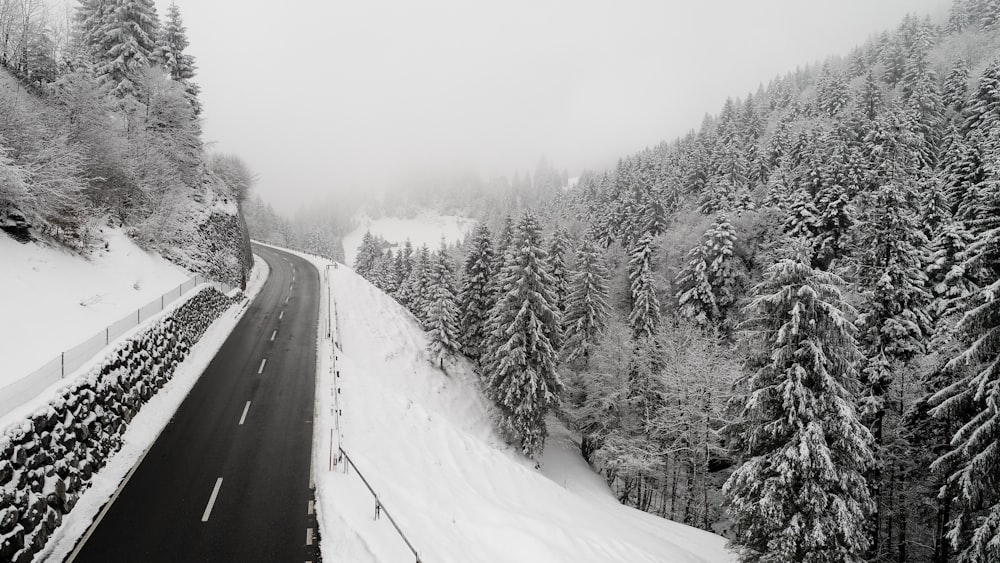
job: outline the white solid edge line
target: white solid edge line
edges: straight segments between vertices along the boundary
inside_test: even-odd
[[[261,363],[260,365],[257,373],[260,374],[263,372],[267,360],[268,359],[264,358]]]
[[[274,341],[277,333],[277,330],[275,329],[272,334],[270,338],[270,341]]]
[[[241,417],[239,421],[239,425],[243,425],[247,416],[249,407],[250,407],[251,401],[247,401],[244,409],[243,410]]]
[[[214,487],[205,510],[202,517],[202,522],[207,522],[209,518],[223,481],[223,478],[219,477],[217,480]]]

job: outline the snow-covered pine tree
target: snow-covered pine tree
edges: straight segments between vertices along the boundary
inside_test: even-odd
[[[629,252],[628,275],[630,283],[631,311],[629,315],[629,324],[633,331],[634,338],[638,339],[650,336],[655,333],[660,321],[660,306],[654,285],[653,264],[654,241],[651,234],[645,233],[636,242]]]
[[[494,262],[490,271],[497,273],[501,272],[504,266],[505,254],[510,249],[514,239],[514,222],[511,216],[507,215],[504,220],[503,226],[500,231],[494,248]],[[494,291],[499,291],[501,287],[494,287]]]
[[[502,433],[520,443],[524,454],[533,457],[543,451],[546,435],[545,416],[557,403],[561,385],[557,372],[557,343],[560,339],[560,320],[552,289],[553,284],[542,243],[541,227],[532,212],[526,212],[519,222],[514,240],[499,276],[503,290],[491,313],[490,327],[494,329],[487,343],[488,354],[484,371],[486,394],[497,406],[499,427]]]
[[[426,324],[427,320],[427,307],[429,299],[428,293],[431,282],[431,276],[433,272],[433,266],[431,254],[428,246],[424,243],[417,252],[417,256],[413,270],[411,271],[412,283],[412,292],[410,295],[410,311],[420,320],[422,324]]]
[[[928,285],[932,293],[932,300],[930,309],[931,317],[936,321],[948,316],[954,309],[956,304],[960,303],[972,294],[978,287],[970,272],[966,272],[961,263],[967,250],[975,241],[975,235],[967,229],[961,221],[952,221],[943,225],[939,233],[931,243],[929,263],[927,267]]]
[[[679,311],[682,316],[704,327],[720,323],[725,319],[728,309],[734,305],[745,276],[738,266],[734,253],[736,238],[735,229],[725,216],[718,219],[705,233],[701,244],[690,251],[684,264],[675,279]]]
[[[880,422],[885,409],[883,396],[894,379],[894,372],[924,350],[925,343],[932,329],[928,311],[930,296],[926,290],[927,240],[919,226],[917,212],[911,207],[912,191],[901,182],[886,184],[868,198],[864,222],[860,230],[858,278],[862,287],[869,288],[864,311],[858,320],[862,343],[867,359],[866,366],[862,373],[866,385],[862,411]],[[873,427],[876,441],[880,441],[880,427]]]
[[[395,257],[391,248],[385,251],[376,262],[374,277],[377,281],[376,285],[385,293],[391,295],[395,293],[398,289],[398,284],[395,273]]]
[[[460,320],[460,337],[463,342],[463,351],[468,357],[477,361],[482,357],[488,333],[486,325],[493,302],[491,286],[493,275],[494,256],[490,232],[485,223],[479,223],[473,232],[470,246],[464,266],[463,282],[459,300]]]
[[[359,275],[368,279],[381,253],[377,239],[372,235],[370,231],[366,231],[358,250],[353,269]]]
[[[199,90],[199,86],[191,81],[195,74],[194,56],[184,53],[189,44],[180,11],[175,2],[171,2],[165,21],[159,33],[151,59],[163,67],[173,80],[183,84],[188,98],[195,110],[196,116],[200,111],[200,104],[197,97]]]
[[[753,289],[755,297],[747,307],[747,326],[754,338],[749,370],[740,380],[742,395],[736,399],[741,419],[729,428],[744,462],[727,481],[723,489],[737,536],[733,540],[743,562],[782,563],[796,561],[840,563],[864,561],[868,540],[864,521],[874,506],[863,473],[874,464],[870,431],[860,422],[855,408],[856,365],[862,358],[850,317],[855,313],[837,288],[843,282],[831,273],[813,270],[806,255],[795,259],[783,259],[766,270],[764,280]]]
[[[405,280],[405,264],[404,253],[402,249],[400,249],[395,256],[392,272],[392,281],[394,289],[390,294],[391,295],[398,300],[399,296],[400,290]]]
[[[431,355],[432,362],[443,368],[444,361],[458,352],[461,346],[459,340],[458,308],[454,284],[454,268],[443,238],[440,249],[431,259],[429,282],[427,289],[426,320],[425,324],[428,335],[428,351]]]
[[[563,350],[563,358],[567,363],[582,357],[585,363],[589,357],[590,350],[597,345],[600,336],[605,328],[609,311],[608,302],[608,279],[609,275],[599,248],[595,242],[588,238],[583,240],[576,254],[577,269],[572,276],[569,294],[566,301],[566,312],[563,318],[564,343]]]
[[[993,192],[983,192],[976,215],[984,218],[974,222],[972,226],[977,233],[976,240],[967,249],[961,268],[980,277],[983,285],[966,298],[958,301],[965,312],[954,328],[965,348],[948,362],[945,369],[957,378],[931,398],[934,417],[962,421],[962,425],[951,440],[951,449],[934,462],[932,469],[947,474],[949,486],[957,495],[957,511],[952,520],[948,536],[962,563],[975,563],[1000,560],[1000,490],[996,485],[1000,480],[1000,195],[996,183],[991,183]]]
[[[550,267],[550,272],[554,281],[553,291],[556,299],[557,305],[561,313],[565,313],[566,307],[566,298],[569,292],[568,283],[570,272],[567,266],[565,258],[569,243],[567,233],[558,227],[554,231],[551,238],[548,250],[548,259]]]
[[[136,98],[139,93],[139,85],[141,74],[149,65],[150,56],[155,48],[159,23],[153,0],[83,0],[77,13],[83,43],[87,46],[94,63],[94,72],[99,79],[110,86],[111,93],[118,98]]]

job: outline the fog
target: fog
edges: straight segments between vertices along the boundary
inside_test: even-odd
[[[943,18],[950,0],[634,0],[600,1],[510,0],[487,3],[464,0],[374,0],[352,1],[177,0],[186,24],[202,90],[205,139],[217,150],[241,155],[260,175],[257,192],[279,210],[292,211],[314,199],[406,181],[407,177],[456,169],[475,171],[485,177],[531,171],[542,155],[572,176],[584,169],[606,168],[620,156],[681,135],[700,124],[705,113],[717,113],[727,97],[744,96],[777,75],[834,54],[843,54],[875,33],[897,26],[907,11]],[[157,0],[161,16],[170,2]]]

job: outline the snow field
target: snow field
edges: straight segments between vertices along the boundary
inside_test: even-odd
[[[65,560],[89,528],[102,509],[155,441],[245,312],[247,304],[255,297],[267,279],[268,271],[266,263],[258,258],[254,262],[244,299],[231,307],[218,318],[191,349],[187,359],[179,365],[170,381],[155,395],[146,404],[132,420],[122,438],[122,447],[93,478],[91,485],[81,496],[77,504],[51,536],[44,550],[35,556],[35,563]]]
[[[415,250],[425,243],[433,251],[439,247],[442,237],[450,244],[462,241],[467,233],[475,226],[475,220],[457,216],[444,216],[426,212],[412,219],[388,217],[374,220],[361,216],[359,227],[344,237],[343,242],[346,263],[352,267],[364,234],[370,230],[372,234],[380,236],[387,241],[402,246],[409,237]]]
[[[119,230],[106,228],[103,234],[109,246],[86,258],[37,243],[22,244],[0,233],[0,253],[4,264],[0,271],[0,308],[6,321],[0,324],[0,357],[4,358],[0,372],[0,388],[20,379],[66,350],[75,346],[104,328],[188,280],[190,273],[160,257],[148,254],[133,243]]]
[[[332,362],[333,347],[321,331],[314,466],[324,561],[394,562],[413,558],[386,518],[374,520],[374,501],[352,467],[345,475],[342,464],[330,471],[329,460],[338,438],[329,434],[338,422],[335,408],[343,410],[339,421],[344,447],[424,560],[439,562],[606,561],[711,563],[736,561],[722,537],[669,521],[618,504],[600,477],[581,459],[571,433],[550,419],[550,439],[539,470],[497,436],[471,366],[461,359],[447,365],[447,374],[431,366],[425,353],[426,337],[409,312],[343,266],[330,270],[340,349]],[[325,280],[325,261],[313,258]],[[320,317],[326,317],[327,305],[323,303]]]

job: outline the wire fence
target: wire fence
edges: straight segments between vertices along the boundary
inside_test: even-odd
[[[101,330],[74,347],[61,353],[31,373],[5,386],[0,388],[0,416],[3,416],[37,396],[51,385],[76,371],[112,343],[127,332],[162,311],[169,305],[202,284],[208,283],[224,293],[228,293],[234,288],[225,283],[213,282],[202,276],[196,275],[178,286]]]

